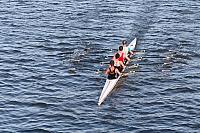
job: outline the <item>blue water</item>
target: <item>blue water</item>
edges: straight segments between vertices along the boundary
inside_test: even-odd
[[[121,133],[196,133],[200,132],[200,118],[199,114],[200,108],[200,43],[199,39],[200,35],[200,2],[197,0],[133,0],[79,0],[75,1],[69,0],[34,0],[30,1],[26,0],[4,0],[0,2],[0,89],[0,133],[75,133],[79,132],[90,133],[102,132]],[[110,58],[104,58],[115,53],[121,41],[125,39],[129,42],[136,37],[138,38],[137,49],[146,50],[145,54],[138,52],[126,71],[129,77],[122,78],[113,92],[100,107],[97,106],[98,98],[106,80],[106,76],[100,72],[96,73],[97,69],[105,69],[107,65],[100,66],[100,62],[108,62]],[[157,58],[145,58],[150,56],[163,57],[169,57],[169,59]],[[135,63],[139,64],[139,68],[130,68]],[[144,60],[137,60],[137,57],[144,57]],[[134,74],[133,71],[139,71]]]

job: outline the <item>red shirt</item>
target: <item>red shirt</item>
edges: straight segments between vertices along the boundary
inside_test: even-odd
[[[118,53],[120,54],[119,61],[122,61],[124,64],[124,54],[126,54],[122,51]]]

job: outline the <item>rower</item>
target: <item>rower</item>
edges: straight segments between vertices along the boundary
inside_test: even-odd
[[[123,50],[125,54],[125,60],[126,58],[125,64],[128,62],[126,61],[130,61],[130,57],[129,59],[130,55],[133,55],[133,53],[129,47],[127,45],[127,41],[125,40],[122,41]]]
[[[124,63],[120,60],[120,54],[118,53],[117,52],[113,58],[114,62],[115,69],[116,68],[120,71],[118,72],[122,72],[123,71],[125,67]]]
[[[114,62],[112,59],[110,62],[110,66],[106,71],[105,73],[109,76],[108,77],[109,80],[118,78],[119,75],[121,75],[118,69],[116,67],[115,69]]]
[[[125,54],[123,50],[123,46],[119,46],[119,51],[118,52],[120,56],[119,59],[121,61],[124,63],[124,60]]]
[[[128,41],[124,40],[122,41],[122,45],[126,45],[126,47],[128,47],[128,52],[128,54],[132,55],[136,53],[132,51],[135,49],[133,47],[129,47],[128,46],[127,42]]]

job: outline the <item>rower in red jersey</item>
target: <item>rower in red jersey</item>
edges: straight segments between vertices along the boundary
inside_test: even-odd
[[[123,46],[119,46],[119,50],[118,53],[120,54],[119,61],[122,61],[124,63],[125,54],[123,50]]]

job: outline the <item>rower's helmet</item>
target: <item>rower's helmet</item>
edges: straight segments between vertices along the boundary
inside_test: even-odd
[[[112,66],[114,66],[114,61],[112,59],[110,62],[111,67]]]
[[[120,56],[120,54],[118,53],[115,54],[115,59],[118,59]]]
[[[127,41],[125,40],[123,40],[122,43],[122,45],[127,45]]]
[[[119,51],[122,51],[123,50],[123,46],[119,46]]]

